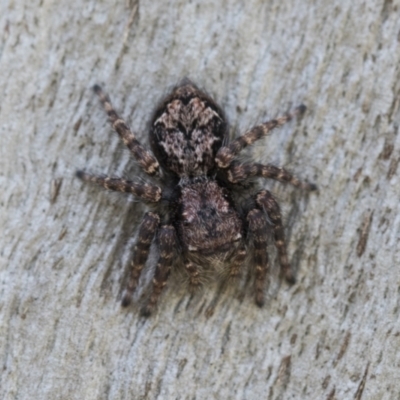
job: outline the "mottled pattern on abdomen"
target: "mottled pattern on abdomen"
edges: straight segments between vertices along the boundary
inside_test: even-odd
[[[227,253],[242,237],[242,222],[236,210],[229,203],[228,196],[225,190],[219,186],[217,182],[209,179],[203,179],[199,182],[186,185],[182,188],[180,203],[182,207],[178,216],[178,230],[184,251],[191,253],[199,252],[204,255],[214,255]]]

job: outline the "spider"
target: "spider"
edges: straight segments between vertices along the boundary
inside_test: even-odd
[[[160,250],[152,284],[152,291],[141,313],[147,316],[152,313],[166,284],[172,268],[178,268],[185,273],[190,289],[196,289],[203,285],[206,276],[224,274],[228,278],[238,278],[247,266],[253,267],[255,301],[258,306],[263,306],[267,272],[269,268],[267,246],[269,234],[272,230],[282,275],[288,283],[294,283],[295,279],[288,258],[280,208],[272,194],[267,190],[257,188],[255,177],[267,178],[289,183],[298,188],[310,191],[317,189],[316,185],[298,179],[284,169],[273,165],[239,161],[237,157],[241,150],[267,135],[273,129],[304,113],[307,108],[302,104],[292,112],[254,127],[238,138],[229,143],[227,123],[223,112],[213,99],[188,80],[184,80],[160,103],[151,120],[149,136],[152,152],[147,151],[114,109],[109,98],[97,84],[93,88],[99,97],[114,129],[131,152],[142,170],[153,179],[146,183],[136,180],[94,175],[83,171],[77,171],[77,176],[84,181],[94,183],[114,191],[130,193],[149,205],[151,210],[144,215],[139,229],[129,276],[122,300],[122,306],[129,306],[149,255],[150,247],[154,240]]]

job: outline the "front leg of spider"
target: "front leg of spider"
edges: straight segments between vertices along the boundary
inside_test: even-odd
[[[109,118],[110,123],[121,139],[131,152],[144,172],[151,176],[157,176],[159,173],[159,164],[156,158],[141,145],[136,136],[129,128],[123,119],[121,119],[111,103],[109,96],[105,94],[99,85],[95,85],[93,89],[98,96]]]
[[[294,117],[301,116],[306,112],[306,105],[300,105],[292,112],[281,116],[275,119],[270,120],[260,125],[254,127],[228,145],[220,148],[216,157],[216,162],[219,168],[224,169],[228,168],[237,155],[246,147],[251,145],[262,138],[266,137],[272,130],[285,124],[294,118]]]

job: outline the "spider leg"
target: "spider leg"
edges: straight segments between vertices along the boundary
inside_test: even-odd
[[[243,263],[246,257],[246,250],[244,246],[243,246],[238,249],[231,262],[229,270],[229,278],[231,279],[235,279],[239,277],[241,275]]]
[[[268,135],[270,131],[277,127],[280,127],[295,117],[303,114],[306,110],[306,106],[300,105],[292,112],[274,119],[268,121],[260,125],[254,127],[228,145],[220,148],[216,156],[216,162],[219,168],[228,168],[237,154],[243,149],[248,146],[251,145],[258,140]]]
[[[100,99],[112,125],[113,129],[117,132],[121,139],[131,152],[143,170],[150,175],[159,175],[159,164],[155,157],[142,146],[136,138],[135,134],[128,127],[123,119],[121,119],[113,107],[108,96],[102,90],[100,86],[96,85],[92,88]]]
[[[159,246],[160,254],[153,280],[153,290],[147,305],[143,308],[141,312],[143,316],[149,316],[155,307],[162,291],[166,284],[170,273],[175,249],[177,242],[175,228],[171,225],[165,225],[160,228],[159,237]]]
[[[314,184],[300,180],[283,168],[268,164],[264,165],[259,163],[245,163],[233,162],[227,170],[228,180],[233,183],[237,183],[252,177],[260,177],[267,178],[290,184],[298,188],[311,191],[317,190],[317,186]]]
[[[200,287],[201,285],[200,277],[200,273],[198,268],[195,264],[188,260],[185,260],[184,265],[189,277],[189,283],[190,289],[194,291]]]
[[[280,208],[276,200],[268,190],[261,190],[256,196],[256,202],[258,206],[266,212],[273,225],[275,246],[278,252],[278,256],[282,274],[288,283],[295,284],[295,278],[288,259],[283,225],[281,215]]]
[[[133,294],[136,288],[143,268],[147,260],[149,253],[151,244],[160,220],[159,216],[151,211],[145,214],[140,227],[138,235],[138,240],[135,246],[133,259],[131,265],[131,272],[122,301],[122,306],[125,307],[129,306],[131,302]]]
[[[112,178],[107,176],[101,175],[94,175],[87,173],[83,171],[77,171],[76,175],[85,182],[89,182],[97,184],[107,189],[120,192],[130,193],[138,197],[144,201],[151,202],[156,202],[160,201],[162,194],[161,188],[155,185],[148,183],[141,183],[130,181],[120,178]]]
[[[219,284],[216,294],[210,303],[205,312],[206,317],[209,318],[214,314],[215,308],[222,294],[228,286],[229,282],[239,278],[243,270],[243,264],[247,253],[244,244],[238,248],[233,256],[230,260],[229,265],[226,276],[227,279],[222,279]]]
[[[267,242],[267,221],[261,210],[257,209],[253,209],[247,214],[247,219],[249,226],[249,232],[253,235],[255,270],[255,279],[254,283],[255,287],[255,301],[257,305],[261,307],[264,303],[264,295],[266,276],[269,267],[268,263]]]

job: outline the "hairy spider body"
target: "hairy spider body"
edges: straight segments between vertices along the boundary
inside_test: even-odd
[[[299,180],[282,168],[254,163],[244,163],[236,161],[236,155],[245,147],[265,136],[274,128],[284,124],[297,114],[303,114],[305,106],[298,107],[294,112],[255,127],[229,143],[226,119],[220,107],[207,95],[191,82],[187,80],[172,90],[156,110],[152,119],[150,129],[150,142],[153,154],[143,148],[134,135],[112,107],[109,99],[97,85],[93,88],[99,96],[114,128],[144,171],[157,183],[143,183],[116,178],[96,176],[80,171],[76,173],[82,180],[99,184],[108,189],[131,193],[143,201],[154,205],[154,212],[147,212],[140,227],[129,278],[122,302],[124,306],[129,305],[148,257],[152,241],[156,238],[159,249],[159,258],[154,276],[152,292],[142,312],[147,316],[152,312],[165,285],[173,265],[183,266],[191,288],[198,288],[204,281],[203,276],[213,272],[219,276],[222,272],[231,277],[239,277],[245,266],[246,260],[250,260],[254,268],[254,281],[255,301],[260,307],[264,301],[265,282],[268,269],[268,254],[267,250],[268,232],[272,230],[282,273],[288,282],[293,283],[295,279],[288,260],[284,233],[279,205],[268,190],[255,191],[257,187],[249,177],[265,177],[288,183],[306,190],[315,190],[317,186]]]
[[[226,259],[226,253],[231,252],[232,247],[241,237],[242,223],[232,203],[228,201],[228,192],[213,177],[216,168],[215,159],[218,151],[227,135],[227,125],[222,111],[214,101],[192,84],[187,84],[178,87],[165,99],[156,111],[151,124],[150,141],[153,152],[162,166],[167,172],[179,179],[179,184],[175,187],[179,193],[178,207],[173,219],[180,243],[189,261],[195,262],[199,258],[209,256]]]

